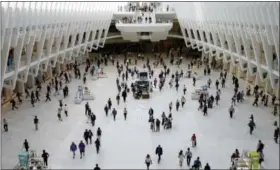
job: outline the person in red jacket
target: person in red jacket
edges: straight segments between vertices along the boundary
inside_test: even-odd
[[[191,138],[192,143],[192,147],[196,147],[197,142],[196,139],[196,135],[194,133]]]

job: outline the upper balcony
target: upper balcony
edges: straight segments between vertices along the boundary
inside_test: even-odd
[[[154,23],[156,22],[150,23],[130,23],[120,22],[116,24],[116,28],[121,32],[167,32],[172,29],[173,25],[173,23],[172,22],[166,23]]]
[[[169,6],[168,4],[164,5],[160,3],[142,3],[142,4],[135,2],[137,3],[128,3],[127,5],[121,6],[118,7],[118,11],[113,14],[113,20],[119,20],[125,17],[133,17],[137,15],[140,16],[145,14],[146,13],[152,14],[156,17],[155,18],[169,19],[170,20],[177,19],[176,13],[174,8]]]
[[[152,41],[157,41],[166,39],[168,35],[168,32],[172,29],[173,25],[173,21],[176,17],[175,11],[167,11],[170,9],[165,10],[159,10],[155,7],[145,6],[140,7],[132,6],[133,7],[128,7],[128,9],[124,7],[125,10],[123,11],[120,10],[114,14],[114,18],[116,22],[115,24],[116,28],[120,31],[122,36],[124,40],[137,41],[142,40],[146,40],[150,39]]]

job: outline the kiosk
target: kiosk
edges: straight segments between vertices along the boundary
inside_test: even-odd
[[[245,169],[252,170],[257,170],[264,169],[259,163],[259,161],[260,157],[258,152],[254,151],[244,150],[242,153],[241,157],[234,160],[233,163],[233,164],[230,169],[233,170],[247,170]]]
[[[31,150],[28,152],[19,152],[18,155],[19,159],[19,163],[13,168],[16,170],[35,170],[42,169],[40,170],[50,169],[50,167],[46,167],[44,164],[42,157],[35,152],[37,151]]]
[[[208,87],[207,85],[203,85],[205,86],[201,86],[201,88],[197,89],[194,90],[196,91],[191,94],[191,99],[194,100],[198,100],[201,94],[205,94],[207,98],[209,96]]]
[[[142,97],[143,99],[147,99],[150,98],[150,92],[154,91],[152,89],[151,82],[148,78],[148,72],[140,72],[139,75],[139,79],[136,80],[134,84],[135,84],[135,88],[136,90],[134,94],[134,98],[139,99]]]
[[[78,88],[75,99],[75,104],[81,104],[83,100],[94,100],[95,98],[91,93],[89,89],[86,87],[82,88],[84,87],[81,85],[79,86],[78,87]]]

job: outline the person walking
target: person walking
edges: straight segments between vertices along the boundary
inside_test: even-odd
[[[68,109],[67,104],[65,104],[64,109],[65,116],[68,117]]]
[[[147,154],[145,161],[146,167],[147,165],[147,170],[149,170],[149,168],[152,163],[152,162],[151,158],[149,154]]]
[[[181,149],[178,155],[179,161],[179,166],[182,167],[183,165],[183,161],[185,157],[183,153],[183,149],[182,151]]]
[[[128,109],[124,108],[124,120],[128,119],[127,118],[127,110]]]
[[[23,146],[25,149],[27,153],[29,149],[29,144],[27,140],[28,139],[25,139],[23,145]]]
[[[8,132],[8,124],[6,120],[7,119],[3,119],[3,127],[5,132]]]
[[[38,126],[39,120],[36,115],[34,118],[35,131],[36,130],[38,130]]]
[[[14,110],[14,108],[18,109],[18,107],[16,105],[16,101],[13,99],[12,98],[10,102],[12,105],[12,110]]]
[[[234,117],[233,116],[233,112],[234,114],[235,110],[232,104],[230,108],[229,107],[230,118]]]
[[[41,156],[43,159],[44,164],[47,168],[48,167],[48,163],[49,153],[47,153],[44,149],[43,152]]]
[[[185,154],[185,155],[187,162],[187,166],[190,166],[190,164],[192,156],[192,151],[191,153],[190,148],[187,148],[187,150]]]
[[[85,157],[85,145],[82,140],[81,142],[80,140],[79,146],[80,154],[80,158],[81,160],[84,155]]]
[[[70,150],[73,154],[73,159],[75,159],[75,153],[77,149],[77,145],[73,142],[72,143],[70,146]]]
[[[158,147],[157,147],[155,152],[156,154],[157,156],[158,154],[158,163],[160,163],[162,154],[163,154],[163,150],[161,146],[159,144]]]
[[[98,165],[97,163],[96,166],[93,170],[101,170],[99,166]]]
[[[101,146],[99,138],[97,138],[95,142],[96,149],[97,155],[99,153],[100,147]]]

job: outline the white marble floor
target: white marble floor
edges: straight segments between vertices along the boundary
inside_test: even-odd
[[[129,169],[127,168],[140,169],[145,168],[144,161],[146,154],[151,154],[154,162],[151,166],[152,169],[172,169],[180,168],[178,162],[178,153],[181,149],[185,151],[191,144],[190,138],[193,133],[197,133],[198,147],[192,150],[194,159],[199,156],[202,162],[203,168],[207,161],[213,169],[224,169],[230,167],[230,157],[233,151],[237,148],[241,151],[245,149],[255,150],[257,145],[258,140],[262,140],[265,145],[264,152],[265,156],[264,167],[268,169],[279,169],[279,145],[275,144],[273,140],[273,134],[274,130],[273,123],[276,119],[271,113],[271,108],[265,108],[261,106],[257,108],[251,106],[251,99],[246,98],[244,103],[237,105],[233,120],[229,118],[228,110],[233,92],[232,87],[230,74],[226,86],[222,91],[220,105],[209,110],[209,115],[204,117],[200,111],[197,112],[198,102],[191,100],[191,94],[194,90],[191,79],[183,79],[180,83],[180,89],[177,93],[175,88],[171,89],[166,85],[162,92],[155,91],[148,100],[135,100],[130,93],[127,102],[117,106],[115,99],[117,92],[115,80],[117,75],[115,67],[110,66],[103,69],[109,77],[95,81],[89,80],[87,85],[96,97],[97,99],[89,102],[92,110],[97,116],[96,126],[94,128],[88,124],[84,112],[84,103],[77,105],[74,104],[74,99],[78,85],[81,84],[81,80],[75,80],[69,85],[70,91],[70,96],[64,102],[68,104],[69,110],[69,118],[63,117],[63,122],[57,121],[57,114],[58,100],[53,97],[51,102],[47,103],[41,102],[34,108],[29,107],[31,102],[27,101],[19,108],[21,110],[11,111],[1,116],[6,118],[9,124],[9,133],[2,132],[2,169],[9,169],[14,167],[18,161],[17,154],[22,148],[24,139],[28,140],[31,148],[41,152],[44,148],[50,155],[49,163],[51,169],[89,169],[94,167],[97,162],[102,169]],[[174,104],[176,99],[181,97],[182,93],[183,83],[187,86],[186,104],[184,108],[180,108],[179,112],[173,111],[173,129],[167,131],[162,129],[160,133],[154,133],[150,131],[148,121],[148,111],[149,107],[153,107],[156,117],[160,118],[162,111],[168,112],[168,103],[172,100]],[[86,157],[82,159],[77,158],[73,160],[69,147],[73,140],[76,144],[83,139],[83,133],[85,129],[91,129],[95,134],[97,127],[101,127],[103,133],[101,147],[101,153],[97,155],[94,145],[86,147]],[[106,117],[103,108],[109,97],[113,100],[113,105],[118,111],[117,119],[114,123],[112,116]],[[257,127],[253,135],[249,135],[247,126],[250,114],[254,114]],[[160,144],[163,148],[163,158],[160,164],[156,163],[155,147]],[[34,131],[33,118],[36,114],[40,120],[39,131]],[[208,76],[206,76],[197,81],[197,87],[206,83]],[[125,122],[122,113],[124,106],[128,111],[128,118]],[[213,73],[211,77],[213,81],[217,78],[218,73]],[[216,89],[213,86],[209,91],[214,94]],[[176,70],[175,65],[171,70]],[[186,169],[186,163],[182,166]]]

